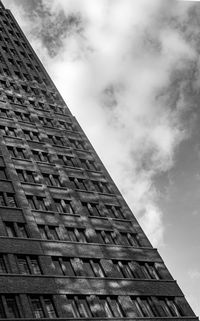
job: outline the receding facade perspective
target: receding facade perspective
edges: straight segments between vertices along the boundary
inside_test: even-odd
[[[10,11],[0,1],[0,286],[0,319],[5,320],[19,319],[28,320],[42,319],[79,320],[122,320],[149,319],[188,320],[197,319],[176,282],[170,274],[157,251],[150,243],[104,167],[77,121],[71,113],[25,37]]]

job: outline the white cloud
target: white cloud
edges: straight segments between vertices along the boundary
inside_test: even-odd
[[[200,279],[200,271],[196,269],[193,269],[189,270],[188,274],[191,279],[193,280]]]
[[[186,67],[196,56],[195,52],[176,27],[170,24],[171,15],[174,19],[184,20],[187,8],[183,10],[177,2],[171,1],[167,3],[162,1],[102,0],[58,0],[54,1],[42,0],[53,13],[62,8],[67,16],[72,13],[79,14],[82,20],[83,33],[79,34],[66,35],[62,40],[62,48],[55,57],[50,57],[40,38],[31,32],[35,22],[42,23],[38,19],[32,22],[27,18],[22,6],[16,8],[14,0],[9,2],[5,0],[5,5],[12,6],[12,10],[30,39],[34,47],[47,67],[70,108],[77,117],[119,187],[153,243],[157,245],[162,243],[164,228],[162,218],[162,213],[157,204],[157,192],[153,184],[155,174],[168,170],[173,166],[175,149],[186,136],[186,132],[182,125],[181,114],[186,106],[184,99],[179,100],[184,89],[172,87],[172,75],[175,71],[187,79],[188,71]],[[176,89],[179,96],[173,104],[171,95]]]

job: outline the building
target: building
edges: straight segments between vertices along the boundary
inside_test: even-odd
[[[188,320],[197,319],[176,283],[167,269],[157,251],[153,248],[110,177],[78,123],[71,113],[26,39],[10,11],[0,3],[0,285],[0,319],[14,319],[33,320],[38,319],[83,320],[120,320],[149,319]]]

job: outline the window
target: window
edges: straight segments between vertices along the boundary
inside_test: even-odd
[[[60,175],[59,177],[59,175],[51,174],[47,174],[43,173],[43,175],[46,185],[53,186],[61,187]]]
[[[17,263],[20,275],[21,274],[37,274],[35,275],[41,274],[41,271],[39,263],[37,258],[33,256],[17,255]]]
[[[39,132],[33,131],[29,131],[23,130],[26,140],[30,140],[39,142],[40,141]]]
[[[15,112],[15,115],[18,120],[18,121],[31,122],[30,114],[21,112]]]
[[[26,154],[26,150],[22,148],[11,146],[9,146],[7,147],[9,152],[11,156],[12,157],[17,158],[26,159],[28,158]]]
[[[42,162],[50,162],[50,158],[48,153],[39,151],[32,150],[33,156],[35,160],[35,161]]]
[[[16,297],[12,296],[4,296],[5,300],[4,302],[4,306],[6,306],[6,309],[5,310],[7,315],[7,319],[8,317],[11,318],[20,318],[20,312],[19,314],[20,309],[19,308],[19,304],[17,304],[17,302]]]
[[[12,193],[0,192],[0,206],[14,207],[18,207],[17,206],[14,194]]]
[[[33,176],[37,173],[29,171],[28,171],[17,169],[16,170],[16,171],[21,182],[35,183],[35,176]]]
[[[17,137],[17,129],[12,127],[2,126],[0,126],[0,128],[2,135],[8,136]]]
[[[57,317],[57,313],[53,302],[53,298],[49,296],[40,296],[36,295],[38,296],[30,296],[31,308],[32,308],[33,316],[33,317],[37,319],[44,318],[48,318],[52,319]]]
[[[68,130],[72,130],[72,123],[64,121],[59,120],[58,123],[58,128],[60,128]]]
[[[137,237],[137,235],[132,233],[130,233],[120,232],[120,243],[123,245],[127,245],[137,247],[139,246],[139,243],[136,237]]]
[[[27,231],[26,227],[24,223],[12,222],[5,222],[4,220],[4,223],[8,238],[9,237],[16,237],[27,238],[29,237]]]
[[[85,149],[85,145],[83,141],[79,139],[73,139],[69,138],[69,141],[72,147],[76,149],[81,149],[81,150]]]
[[[91,261],[91,265],[93,269],[94,273],[96,277],[104,277],[105,275],[99,260],[92,259]]]
[[[97,181],[92,181],[94,187],[97,192],[104,193],[111,193],[111,192],[108,186],[108,183]]]
[[[27,195],[26,197],[30,207],[31,207],[31,209],[35,210],[48,211],[49,209],[47,203],[46,203],[47,201],[45,197],[43,197],[32,195]]]
[[[108,216],[113,218],[124,219],[123,213],[121,207],[117,206],[109,205],[105,205],[105,207],[108,213]]]
[[[51,118],[41,117],[39,117],[40,122],[45,126],[49,127],[53,127],[54,126],[53,121]]]
[[[2,108],[0,108],[0,117],[10,118],[9,114],[9,110]]]
[[[7,257],[4,255],[0,255],[0,273],[8,273],[8,266]]]
[[[5,167],[0,167],[0,180],[6,180],[7,178]]]
[[[70,156],[64,155],[57,155],[59,160],[61,164],[66,166],[73,167],[77,167],[76,163],[75,162],[75,158]]]
[[[110,231],[96,230],[96,233],[98,237],[100,243],[109,244],[117,244],[116,241],[116,237],[114,232],[112,231]]]
[[[68,241],[77,242],[81,242],[85,243],[87,242],[87,238],[85,233],[85,229],[77,228],[73,228],[65,227],[65,240]]]
[[[89,296],[83,295],[77,295],[73,296],[71,295],[67,295],[66,298],[66,302],[65,306],[66,308],[66,312],[65,317],[78,318],[89,318],[98,317],[102,318],[106,317],[108,318],[119,317],[123,317],[126,315],[125,314],[122,307],[121,306],[118,301],[118,297],[116,296],[104,296],[98,295],[100,296],[93,295]]]
[[[38,228],[42,239],[57,240],[62,240],[62,237],[58,226],[52,226],[38,225]]]
[[[71,182],[74,189],[89,190],[90,188],[89,184],[88,186],[88,181],[85,179],[78,178],[74,177],[69,177],[70,182]]]
[[[86,159],[80,159],[81,164],[81,168],[82,167],[87,170],[96,171],[98,171],[97,165],[95,164],[94,160]]]
[[[74,210],[72,206],[71,201],[63,199],[54,199],[54,201],[56,208],[58,212],[63,213],[74,214]]]
[[[52,261],[55,273],[56,274],[60,275],[75,276],[75,274],[71,263],[71,259],[70,258],[52,257]]]
[[[82,202],[82,205],[85,210],[87,214],[87,215],[92,216],[106,216],[104,215],[103,214],[99,207],[99,204],[94,203],[90,203]]]
[[[65,142],[64,142],[62,137],[53,135],[48,135],[48,138],[51,143],[57,145],[66,145]]]

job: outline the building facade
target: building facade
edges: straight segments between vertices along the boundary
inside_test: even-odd
[[[27,320],[43,319],[78,320],[141,320],[163,319],[190,320],[197,319],[176,283],[173,279],[155,248],[153,248],[110,177],[78,123],[71,113],[10,12],[0,2],[0,285],[0,320],[20,319]]]

